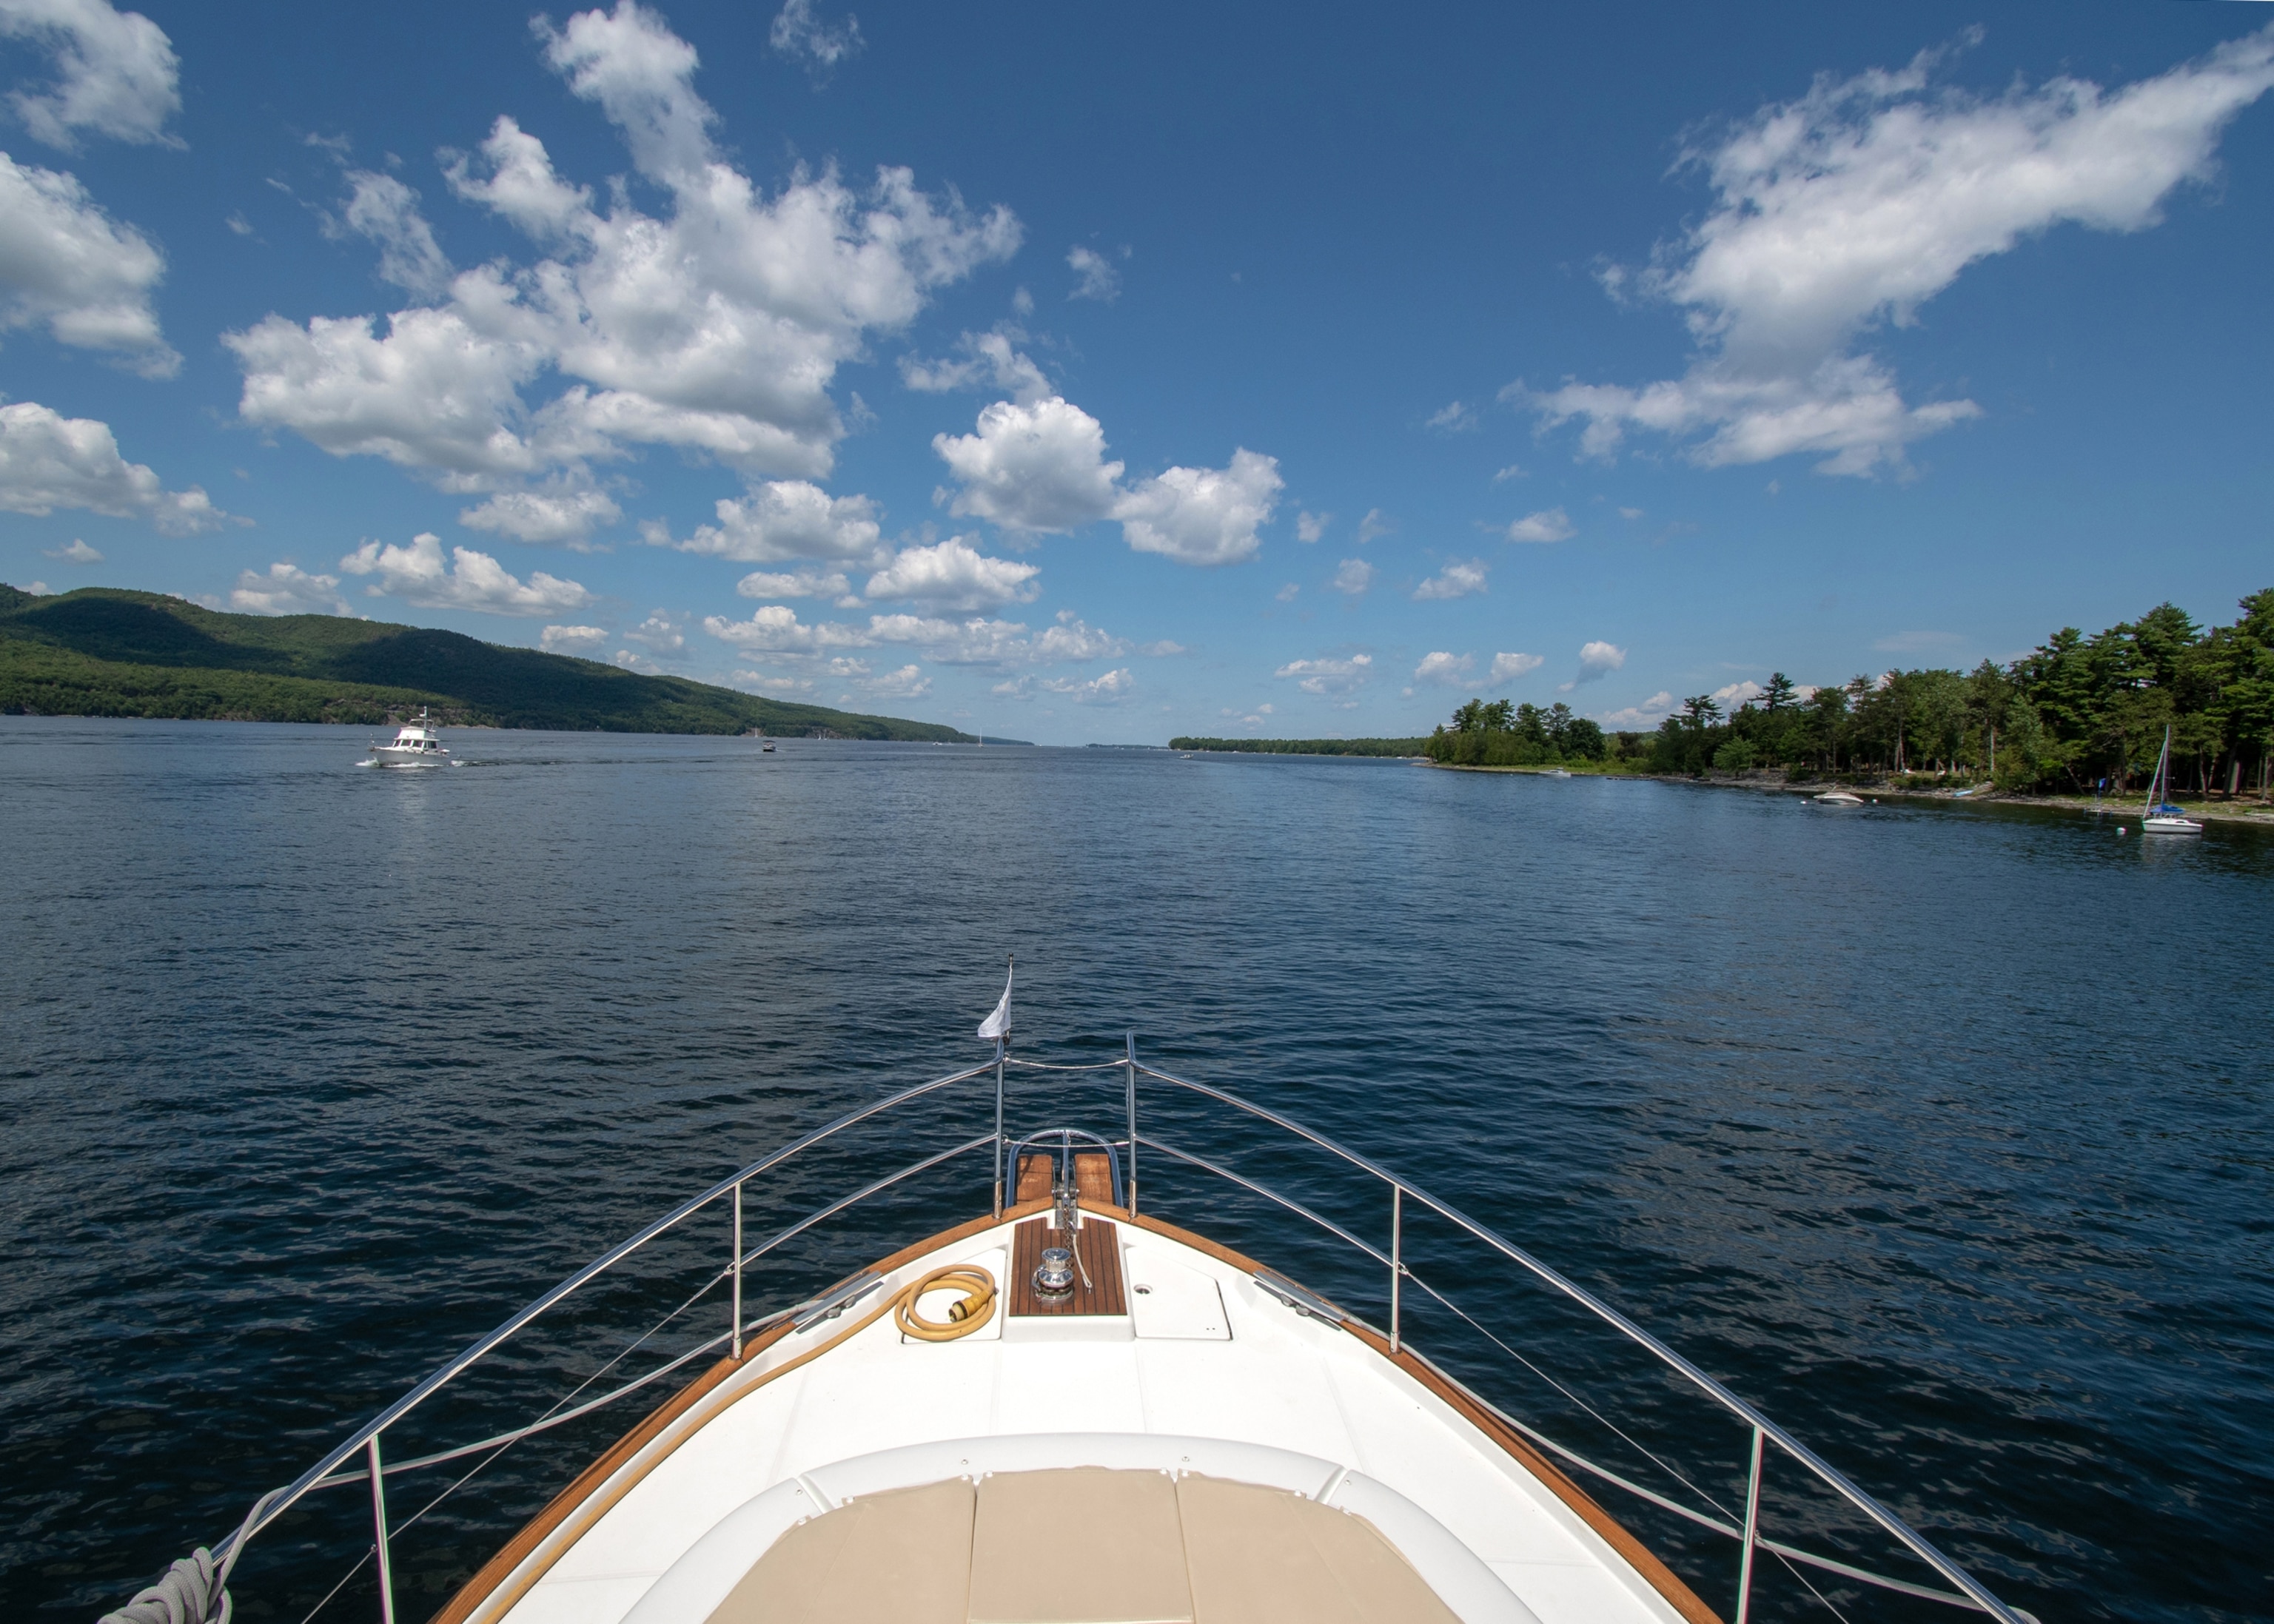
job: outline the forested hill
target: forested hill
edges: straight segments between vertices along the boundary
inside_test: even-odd
[[[425,704],[446,725],[642,733],[831,734],[860,739],[975,742],[973,736],[940,726],[774,701],[681,678],[643,676],[598,662],[486,643],[452,632],[325,615],[266,617],[218,613],[159,594],[95,588],[41,598],[0,584],[0,713],[343,723],[374,726]]]

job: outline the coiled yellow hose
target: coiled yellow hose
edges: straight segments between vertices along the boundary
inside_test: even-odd
[[[955,1340],[977,1331],[990,1320],[996,1309],[997,1286],[990,1272],[979,1265],[960,1265],[936,1269],[895,1296],[892,1306],[895,1323],[903,1333],[919,1340],[937,1342]],[[962,1289],[964,1296],[949,1308],[947,1322],[934,1321],[921,1314],[916,1304],[928,1291]]]

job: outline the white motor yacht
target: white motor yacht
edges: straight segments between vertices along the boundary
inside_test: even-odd
[[[1811,798],[1817,804],[1836,807],[1859,807],[1865,804],[1862,798],[1851,793],[1840,790],[1833,790],[1816,794]]]
[[[374,741],[369,745],[373,764],[382,766],[428,766],[450,764],[450,752],[441,744],[439,733],[431,725],[427,709],[423,706],[418,721],[401,726],[393,742],[383,745]]]
[[[1230,1092],[1139,1063],[1135,1043],[1092,1064],[1046,1065],[1007,1055],[1007,989],[990,1058],[865,1105],[751,1163],[666,1214],[533,1301],[345,1438],[289,1485],[260,1496],[233,1533],[182,1562],[114,1618],[209,1624],[228,1615],[227,1585],[259,1585],[258,1537],[290,1513],[284,1543],[301,1549],[328,1525],[343,1568],[359,1546],[382,1624],[411,1604],[394,1574],[395,1545],[418,1539],[390,1506],[422,1503],[507,1445],[637,1394],[655,1407],[517,1531],[504,1528],[432,1624],[1721,1624],[1712,1593],[1743,1624],[1772,1572],[1780,1607],[1837,1585],[1854,1601],[1877,1586],[2016,1621],[2028,1620],[1799,1440],[1597,1296],[1405,1177]],[[1513,1350],[1459,1304],[1520,1282],[1559,1302],[1534,1326],[1497,1315],[1540,1350],[1547,1324],[1586,1324],[1662,1365],[1693,1403],[1682,1452],[1719,1454],[1745,1493],[1725,1500],[1638,1462],[1605,1467],[1524,1417]],[[697,1218],[733,1243],[704,1288],[656,1323],[625,1324],[620,1359],[526,1426],[445,1448],[421,1405],[476,1365],[542,1372],[531,1328],[599,1275],[658,1263],[649,1244]],[[834,1286],[759,1314],[749,1299],[833,1214],[960,1160],[978,1162],[976,1215],[855,1266]],[[1207,1175],[1193,1221],[1232,1199],[1337,1237],[1382,1288],[1365,1292],[1377,1324],[1247,1254],[1140,1206],[1140,1152],[1147,1170],[1174,1164],[1176,1189]],[[752,1245],[744,1205],[812,1186],[786,1162],[922,1099],[888,1137],[913,1165],[855,1171],[849,1191]],[[1344,1185],[1329,1218],[1226,1163],[1258,1155],[1259,1133],[1276,1133]],[[1594,1495],[1636,1496],[1728,1542],[1679,1573]],[[1504,1377],[1470,1387],[1408,1338],[1418,1308],[1438,1337],[1472,1327],[1512,1357]],[[1830,1510],[1848,1529],[1882,1537],[1911,1575],[1899,1578],[1795,1544]],[[1020,1104],[1103,1115],[1096,1126],[1007,1127],[1006,1074]],[[1407,1227],[1431,1225],[1430,1280],[1408,1262]],[[1172,1133],[1141,1115],[1141,1082]],[[959,1093],[975,1121],[951,1125]]]

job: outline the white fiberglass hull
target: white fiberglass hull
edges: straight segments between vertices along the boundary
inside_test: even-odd
[[[961,1480],[984,1487],[994,1475],[1098,1470],[1148,1480],[1156,1500],[1186,1492],[1187,1477],[1277,1492],[1361,1518],[1431,1595],[1399,1617],[1467,1624],[1686,1624],[1695,1599],[1627,1538],[1607,1539],[1608,1518],[1551,1470],[1530,1469],[1372,1340],[1289,1308],[1249,1270],[1115,1211],[1130,1313],[1043,1320],[997,1312],[975,1335],[945,1344],[911,1341],[888,1319],[862,1323],[892,1291],[948,1263],[976,1264],[1012,1290],[1016,1211],[1008,1218],[899,1261],[853,1312],[774,1333],[690,1389],[599,1469],[494,1561],[440,1617],[455,1624],[745,1624],[742,1607],[726,1605],[758,1558],[801,1523],[860,1499]],[[966,1608],[986,1574],[954,1572],[942,1605],[899,1613],[955,1623],[1015,1613]],[[1189,1598],[1179,1608],[1026,1613],[1100,1620],[1194,1620]],[[1198,1555],[1168,1537],[1161,1564],[1173,1590]],[[965,1562],[987,1544],[965,1532],[954,1543]]]
[[[447,750],[427,751],[413,751],[385,747],[377,747],[372,749],[373,764],[382,766],[409,766],[429,767],[449,765],[451,761]]]
[[[2202,832],[2202,824],[2185,817],[2165,816],[2150,816],[2142,822],[2143,833],[2155,834],[2199,834]]]

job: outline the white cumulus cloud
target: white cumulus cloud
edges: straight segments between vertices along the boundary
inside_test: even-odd
[[[340,568],[351,575],[377,577],[369,590],[373,595],[392,594],[416,606],[468,610],[516,616],[545,616],[584,607],[594,597],[579,583],[536,570],[525,583],[506,571],[494,557],[469,548],[456,547],[446,563],[438,537],[422,532],[407,547],[371,540],[340,560]]]
[[[1120,289],[1120,277],[1118,268],[1103,255],[1086,246],[1077,245],[1071,248],[1066,257],[1066,265],[1076,273],[1077,283],[1068,297],[1109,303],[1118,298]]]
[[[651,613],[638,627],[624,634],[625,637],[659,654],[671,654],[681,651],[685,645],[682,620],[661,609]]]
[[[905,698],[921,697],[930,692],[931,681],[918,665],[910,664],[862,680],[859,684],[864,691],[877,697]]]
[[[418,206],[420,194],[394,177],[370,171],[350,171],[350,195],[338,220],[328,224],[333,236],[354,233],[378,244],[382,254],[379,269],[381,278],[418,296],[437,296],[448,288],[453,270]]]
[[[37,402],[22,402],[0,406],[0,510],[44,516],[56,508],[86,509],[111,516],[145,518],[164,534],[191,534],[216,528],[230,521],[197,485],[180,492],[165,492],[157,475],[148,466],[125,462],[108,425],[95,419],[68,418]]]
[[[1448,600],[1487,591],[1488,567],[1482,560],[1455,560],[1448,562],[1437,575],[1427,579],[1417,587],[1412,595],[1416,601]]]
[[[791,572],[754,572],[742,577],[736,584],[737,595],[757,599],[820,597],[843,600],[850,595],[849,582],[844,573],[809,567]]]
[[[1130,650],[1127,642],[1100,628],[1090,627],[1070,610],[1063,610],[1034,642],[1029,657],[1036,664],[1072,663],[1118,657]],[[1156,643],[1140,651],[1150,654],[1183,651],[1178,645]]]
[[[1257,530],[1269,517],[1283,482],[1274,458],[1237,447],[1229,466],[1222,470],[1174,467],[1139,483],[1124,494],[1112,511],[1123,524],[1125,539],[1133,550],[1161,553],[1189,565],[1218,565],[1239,561],[1253,555],[1260,545]]]
[[[1414,670],[1412,680],[1415,684],[1449,687],[1462,686],[1469,681],[1475,664],[1472,656],[1444,651],[1434,651],[1426,655]]]
[[[1674,707],[1675,702],[1670,691],[1661,690],[1638,705],[1626,707],[1606,713],[1599,719],[1610,727],[1630,729],[1655,726]]]
[[[70,544],[59,549],[43,550],[43,556],[79,565],[91,565],[103,561],[104,554],[80,538],[74,538]]]
[[[1333,515],[1329,513],[1313,514],[1307,511],[1299,512],[1296,525],[1297,541],[1306,544],[1314,544],[1321,539]]]
[[[1343,560],[1328,584],[1331,589],[1354,598],[1363,595],[1370,587],[1374,568],[1367,561],[1359,559]]]
[[[1128,651],[1127,642],[1083,621],[1071,611],[1062,611],[1037,636],[1027,624],[980,614],[961,618],[907,613],[872,613],[865,626],[839,621],[803,622],[787,605],[767,605],[743,621],[712,615],[703,622],[710,635],[747,650],[794,658],[826,655],[846,650],[902,647],[914,650],[936,665],[1005,667],[1046,665],[1117,657]]]
[[[1919,308],[1974,264],[2065,222],[2122,233],[2152,227],[2176,186],[2210,178],[2217,140],[2233,117],[2274,86],[2274,27],[2267,27],[2158,75],[2112,91],[2068,76],[1985,97],[1934,86],[1939,53],[1924,53],[1903,70],[1821,79],[1801,99],[1767,106],[1689,158],[1711,177],[1714,207],[1648,274],[1612,278],[1682,307],[1698,349],[1683,377],[1638,387],[1576,383],[1540,394],[1514,384],[1503,395],[1532,406],[1549,425],[1583,418],[1582,455],[1611,456],[1630,428],[1683,440],[1691,461],[1706,466],[1755,463],[1796,453],[1818,456],[1823,472],[1859,476],[1904,464],[1906,445],[1979,414],[1970,400],[1907,403],[1888,365],[1856,347],[1873,327],[1911,325]]]
[[[103,0],[0,0],[0,37],[26,40],[44,48],[54,58],[55,81],[42,89],[19,88],[8,97],[11,110],[34,137],[52,147],[72,149],[81,130],[137,144],[165,140],[164,124],[179,108],[177,57],[165,32],[141,13],[119,11]]]
[[[1013,531],[1064,532],[1108,516],[1115,506],[1123,462],[1105,461],[1103,429],[1098,420],[1058,395],[1025,403],[1000,400],[980,412],[975,433],[964,436],[935,435],[933,447],[962,486],[951,505],[954,514],[985,518]]]
[[[1275,678],[1296,680],[1298,687],[1305,692],[1329,697],[1343,697],[1364,684],[1371,674],[1372,656],[1362,653],[1343,659],[1329,658],[1293,660],[1276,669]]]
[[[545,650],[574,654],[589,658],[604,651],[609,635],[603,628],[569,624],[552,624],[545,627],[540,635],[540,645]]]
[[[1222,470],[1176,466],[1124,487],[1124,462],[1108,460],[1100,421],[1059,395],[996,402],[983,409],[970,436],[936,435],[932,445],[961,486],[951,502],[952,513],[987,519],[1012,531],[1062,533],[1108,517],[1120,520],[1127,545],[1194,565],[1231,564],[1253,555],[1284,484],[1274,458],[1238,447]]]
[[[892,613],[871,615],[867,637],[877,644],[914,646],[937,664],[997,666],[1033,662],[1036,650],[1025,624],[981,616],[959,621],[934,616]]]
[[[1056,393],[1037,364],[1014,346],[1022,335],[1015,328],[1002,328],[983,334],[967,332],[959,336],[954,357],[931,363],[910,355],[900,361],[901,380],[907,387],[922,393],[939,393],[985,384],[1009,393],[1016,404],[1028,407]]]
[[[539,252],[521,266],[501,259],[458,274],[435,304],[374,316],[268,318],[225,337],[245,377],[239,410],[247,422],[299,433],[336,455],[381,455],[452,491],[488,496],[560,478],[588,483],[591,466],[659,447],[709,458],[751,477],[822,477],[847,427],[830,391],[840,366],[862,353],[874,335],[904,329],[938,289],[1015,251],[1021,228],[1006,208],[975,213],[953,195],[925,194],[907,169],[880,168],[867,184],[802,169],[768,196],[712,144],[717,116],[693,87],[697,53],[636,0],[537,26],[545,61],[615,126],[640,173],[664,192],[666,207],[650,214],[620,190],[597,207],[590,188],[561,177],[541,141],[501,117],[477,154],[444,155],[452,190],[526,233]],[[418,244],[399,237],[399,267],[407,280],[422,274]]]
[[[677,544],[680,550],[750,563],[773,563],[805,560],[839,560],[865,563],[878,554],[880,531],[873,502],[862,495],[832,498],[817,485],[800,480],[766,482],[753,487],[746,499],[722,499],[716,503],[717,524],[702,526],[689,538]],[[651,539],[668,539],[659,531]]]
[[[584,543],[595,530],[613,524],[622,517],[621,508],[609,495],[597,489],[550,489],[501,492],[477,506],[459,512],[459,522],[469,528],[508,536],[528,543],[566,543],[573,546]]]
[[[760,606],[748,620],[732,620],[721,616],[707,616],[703,623],[708,634],[746,650],[785,654],[811,654],[835,648],[871,646],[875,640],[859,629],[834,622],[802,623],[794,610],[779,604]]]
[[[1112,705],[1133,695],[1137,686],[1133,674],[1125,667],[1110,671],[1095,679],[1085,681],[1072,680],[1046,680],[1039,685],[1047,691],[1064,695],[1079,704]]]
[[[350,617],[353,612],[339,590],[338,576],[305,572],[286,560],[272,564],[265,574],[250,569],[242,571],[230,598],[231,609],[245,613],[268,615],[322,614]]]
[[[904,548],[866,582],[864,591],[870,599],[912,601],[948,609],[974,610],[1031,600],[1039,591],[1033,580],[1040,572],[1037,566],[983,555],[960,537],[952,537],[935,545]]]
[[[165,268],[159,249],[133,227],[113,221],[72,174],[19,165],[0,152],[0,329],[44,326],[56,342],[110,353],[147,377],[169,377],[179,369],[180,356],[163,342],[152,297]]]
[[[1577,672],[1571,680],[1562,685],[1559,691],[1568,692],[1581,685],[1600,680],[1612,672],[1623,668],[1628,651],[1606,641],[1590,641],[1584,645],[1580,652]]]
[[[1560,507],[1532,514],[1510,524],[1504,533],[1507,541],[1521,543],[1555,543],[1568,538],[1576,533],[1566,511]]]
[[[811,0],[787,0],[770,28],[769,43],[777,53],[805,63],[811,71],[825,72],[856,54],[865,46],[856,17],[848,13],[840,25],[825,25],[816,15]]]
[[[1488,680],[1495,687],[1515,680],[1540,668],[1545,662],[1544,656],[1516,651],[1504,651],[1495,654],[1489,668]]]

